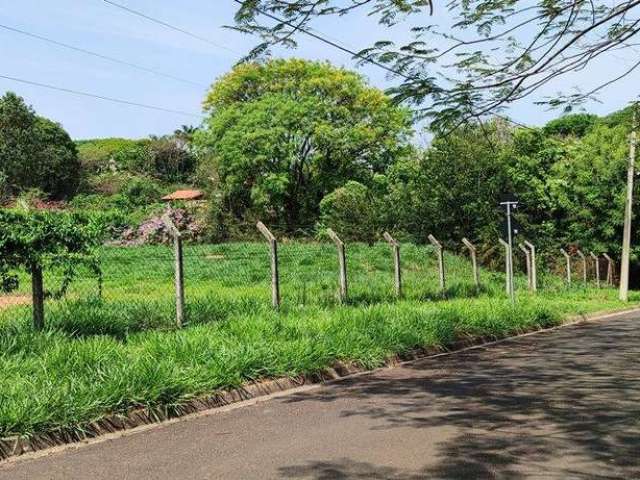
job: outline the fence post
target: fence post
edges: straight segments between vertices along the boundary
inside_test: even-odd
[[[173,238],[175,265],[174,270],[175,278],[176,312],[176,323],[178,327],[182,326],[185,320],[184,307],[185,303],[184,296],[184,272],[183,259],[182,238],[181,234],[167,213],[162,218],[169,231]]]
[[[566,263],[566,272],[567,284],[570,285],[572,280],[571,275],[571,260],[570,256],[565,250],[561,248],[560,251],[563,255],[565,257]]]
[[[473,276],[476,287],[480,286],[479,274],[477,262],[477,251],[475,246],[467,239],[463,237],[462,241],[465,246],[469,250],[471,258],[473,270]]]
[[[600,289],[600,270],[599,257],[595,254],[592,252],[590,252],[590,255],[594,261],[595,269],[596,287]]]
[[[347,280],[347,272],[346,257],[345,244],[332,229],[328,228],[327,233],[337,247],[339,271],[340,292],[340,299],[342,303],[346,302],[348,293]]]
[[[512,283],[511,282],[511,276],[512,274],[510,258],[511,258],[511,253],[509,244],[501,238],[499,238],[499,242],[505,249],[506,255],[505,260],[506,282],[506,292],[509,297],[513,296],[512,295],[511,288]]]
[[[606,253],[603,254],[603,255],[607,261],[607,272],[606,283],[611,286],[615,283],[614,282],[613,278],[614,274],[613,259]]]
[[[536,252],[536,248],[531,242],[524,240],[524,245],[529,248],[530,253],[531,269],[531,275],[532,291],[535,292],[537,291],[537,271]]]
[[[586,287],[587,284],[587,261],[585,256],[583,252],[579,249],[576,251],[577,255],[581,258],[582,267],[583,271],[583,281]]]
[[[272,304],[275,309],[279,309],[280,305],[280,289],[279,280],[278,257],[277,241],[275,237],[265,225],[259,220],[256,225],[258,229],[269,243],[270,247],[271,266],[272,278]]]
[[[394,280],[395,292],[397,297],[401,297],[402,293],[401,273],[400,252],[400,245],[388,232],[384,232],[383,236],[386,241],[392,246],[394,257]]]
[[[440,288],[443,294],[444,294],[446,286],[445,277],[444,259],[443,248],[441,244],[434,236],[430,234],[428,238],[430,242],[435,248],[438,262],[439,278]]]
[[[45,325],[44,314],[44,294],[42,266],[35,264],[31,266],[32,292],[32,314],[33,326],[35,330],[39,331],[43,330]]]
[[[523,243],[519,243],[518,248],[523,252],[525,256],[527,276],[528,290],[533,291],[532,273],[531,266],[531,254],[529,250]]]

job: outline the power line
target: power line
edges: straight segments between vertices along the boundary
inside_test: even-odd
[[[278,17],[259,7],[254,7],[257,12],[280,23],[288,26],[296,31],[299,31],[332,47],[349,54],[366,62],[413,82],[420,82],[421,79],[406,74],[375,60],[365,56],[334,41],[330,40],[324,36],[313,32],[301,26],[292,23],[284,19]],[[494,113],[493,115],[515,125],[532,130],[532,127],[504,116]],[[238,4],[243,5],[242,0],[233,0]]]
[[[49,38],[23,30],[3,24],[0,24],[0,28],[45,42],[61,47],[109,61],[137,69],[148,73],[197,86],[202,87],[207,87],[208,85],[172,75],[153,69],[129,62],[120,59],[95,52],[68,44]]]
[[[150,16],[141,12],[110,0],[102,0],[106,3],[129,13],[140,17],[152,22],[173,30],[218,48],[223,49],[235,54],[239,54],[239,53],[230,48],[212,41],[212,40],[171,24],[159,19]]]
[[[315,33],[310,30],[294,24],[286,20],[280,18],[256,6],[255,10],[265,16],[290,27],[335,48],[374,65],[396,75],[402,76],[404,79],[415,81],[416,77],[411,77],[395,70],[384,64],[370,58],[366,57],[323,36]],[[242,0],[233,0],[238,4],[243,5]]]
[[[153,110],[160,111],[193,117],[202,118],[200,114],[151,105],[100,95],[52,85],[0,74],[0,78],[16,82],[71,94],[98,99],[105,101],[143,108]]]

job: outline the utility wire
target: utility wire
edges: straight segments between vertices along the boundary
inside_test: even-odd
[[[120,59],[95,52],[68,44],[49,38],[23,30],[3,24],[0,24],[0,28],[45,42],[74,51],[89,55],[136,69],[159,76],[182,82],[201,87],[207,87],[208,85],[190,80],[132,63]]]
[[[421,80],[417,77],[408,75],[373,59],[365,56],[360,53],[346,47],[321,35],[303,27],[292,23],[287,20],[278,17],[259,7],[254,7],[257,12],[282,24],[286,25],[295,30],[305,34],[345,53],[347,53],[366,62],[413,82],[420,82]],[[504,116],[494,113],[495,116],[518,126],[528,129],[532,129],[532,127]],[[243,5],[242,0],[233,0],[238,4]]]
[[[138,16],[152,22],[173,30],[218,48],[223,49],[235,54],[239,54],[240,53],[230,48],[212,41],[212,40],[161,20],[150,16],[141,12],[110,0],[102,0],[106,3],[120,9],[133,15]]]
[[[193,117],[202,118],[202,115],[186,111],[176,110],[158,106],[145,104],[111,97],[104,96],[87,92],[75,90],[43,83],[28,80],[11,76],[0,74],[0,78],[29,85],[36,86],[53,90],[86,97],[94,98],[115,103],[123,104],[152,110],[160,111]]]

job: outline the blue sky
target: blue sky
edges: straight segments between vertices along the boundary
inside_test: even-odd
[[[232,0],[117,0],[122,4],[196,33],[225,48],[214,46],[129,14],[100,0],[57,0],[53,2],[38,0],[0,0],[0,23],[193,81],[202,87],[156,76],[19,35],[0,28],[0,74],[170,109],[198,113],[207,85],[226,72],[255,43],[255,39],[221,27],[232,23],[236,5]],[[0,79],[0,95],[9,89],[23,96],[40,114],[59,122],[77,139],[116,136],[135,138],[171,132],[183,124],[197,124],[199,119],[171,113],[160,112],[81,97]],[[586,89],[626,68],[640,55],[639,51],[618,51],[585,71],[556,81],[534,98],[514,106],[508,113],[516,120],[530,124],[541,124],[559,114],[532,104],[534,99],[579,85]],[[364,16],[350,17],[316,23],[316,29],[352,48],[362,48],[381,38],[406,39],[406,25],[387,30]],[[603,115],[626,105],[638,92],[640,74],[636,73],[606,90],[600,96],[601,103],[589,104],[589,110]],[[347,55],[312,39],[302,38],[298,51],[282,51],[278,54],[314,59],[326,59],[338,65],[355,68],[355,63]],[[390,85],[385,73],[373,66],[359,69],[373,84],[383,88]],[[450,21],[446,13],[436,11],[436,19],[445,25]]]

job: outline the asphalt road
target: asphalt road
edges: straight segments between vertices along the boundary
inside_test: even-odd
[[[0,480],[212,479],[239,480],[264,479],[392,479],[581,479],[640,478],[640,314],[626,315],[520,338],[495,345],[418,362],[232,410],[151,428],[145,431],[39,457],[0,464]]]

